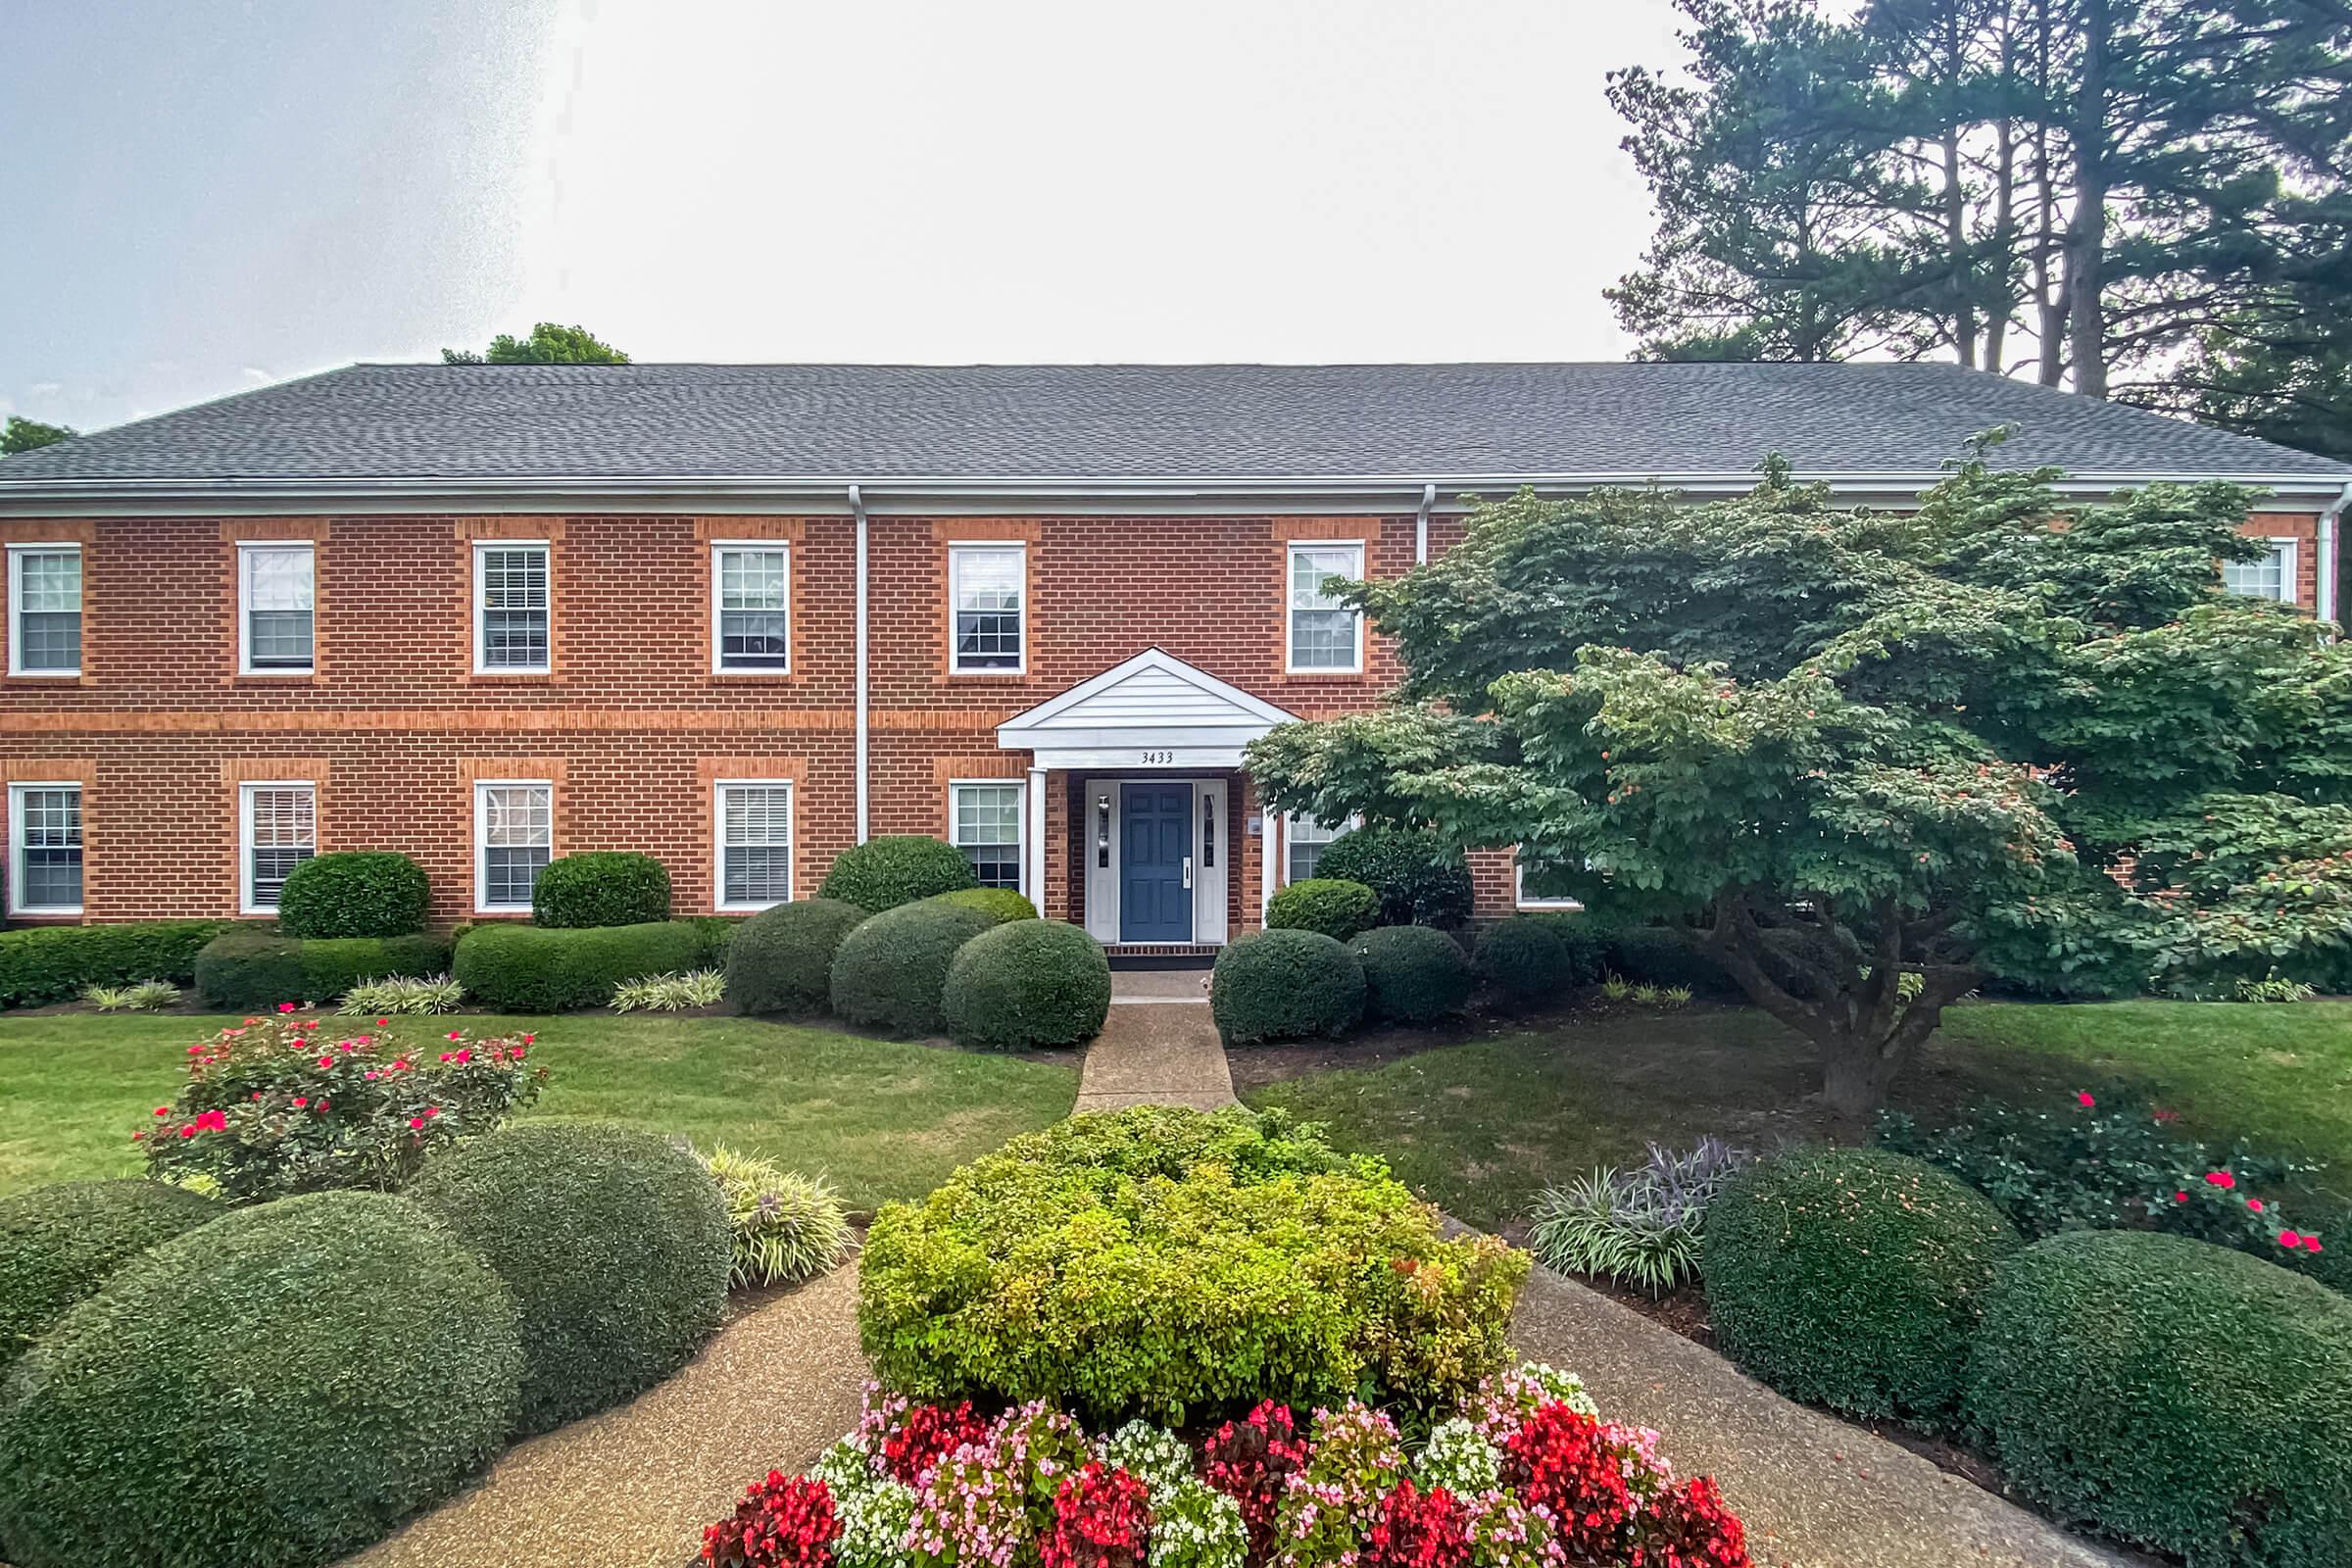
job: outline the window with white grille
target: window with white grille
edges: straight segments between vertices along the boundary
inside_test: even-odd
[[[1577,899],[1556,889],[1557,875],[1539,872],[1532,877],[1525,862],[1516,862],[1514,866],[1515,906],[1524,909],[1579,909],[1584,906]]]
[[[1314,878],[1324,849],[1332,842],[1349,831],[1350,824],[1327,825],[1310,816],[1292,815],[1286,821],[1286,883]]]
[[[956,547],[950,551],[950,572],[953,607],[953,669],[958,672],[1021,672],[1025,667],[1025,547],[1015,546]]]
[[[788,671],[790,662],[789,605],[790,557],[787,545],[713,545],[713,667],[720,671]]]
[[[478,783],[475,788],[476,841],[476,908],[486,911],[529,910],[537,874],[548,864],[552,852],[553,784],[546,781]]]
[[[26,545],[8,548],[9,634],[9,668],[13,674],[70,676],[80,673],[82,617],[82,552],[78,545]]]
[[[742,780],[716,783],[718,907],[725,909],[760,909],[792,899],[793,786],[787,781]]]
[[[311,545],[255,544],[238,546],[240,609],[240,669],[249,674],[305,674],[313,672],[315,656],[315,551]]]
[[[970,862],[981,886],[1022,891],[1024,788],[1020,783],[974,782],[951,785],[954,841]]]
[[[1363,546],[1358,543],[1293,544],[1289,550],[1288,666],[1292,672],[1353,672],[1361,669],[1361,626],[1358,612],[1325,590],[1330,578],[1359,579],[1363,574]]]
[[[290,783],[247,783],[240,787],[241,846],[241,909],[248,913],[275,912],[284,882],[295,866],[316,854],[316,788],[309,782]]]
[[[2296,540],[2288,538],[2270,540],[2268,554],[2254,562],[2224,562],[2222,571],[2224,588],[2231,594],[2289,603],[2295,599]]]
[[[83,855],[82,789],[76,783],[31,783],[11,785],[9,793],[11,857],[8,905],[11,912],[23,914],[73,914],[81,912],[83,898]]]
[[[478,543],[474,549],[476,672],[544,673],[551,669],[550,546],[542,542]]]

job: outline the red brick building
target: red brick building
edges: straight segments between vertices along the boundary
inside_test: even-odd
[[[2155,478],[2236,478],[2273,496],[2249,527],[2277,548],[2230,584],[2333,614],[2332,533],[2352,469],[2294,451],[1944,366],[1583,366],[1412,367],[356,367],[147,420],[0,463],[0,537],[8,548],[9,670],[0,686],[0,763],[9,789],[8,913],[11,922],[268,913],[287,867],[318,850],[397,849],[425,866],[441,920],[526,913],[535,867],[572,850],[638,849],[667,863],[679,913],[748,909],[814,892],[833,855],[870,834],[932,833],[962,846],[982,873],[1116,945],[1204,948],[1257,921],[1269,891],[1310,868],[1327,829],[1264,818],[1239,753],[1271,724],[1370,706],[1395,678],[1393,654],[1319,590],[1326,574],[1394,576],[1459,538],[1461,496],[1653,481],[1702,495],[1744,489],[1768,450],[1856,500],[1906,504],[1969,432],[2010,423],[2003,463],[2062,465],[2082,494]],[[1477,858],[1482,914],[1516,903],[1508,851]]]

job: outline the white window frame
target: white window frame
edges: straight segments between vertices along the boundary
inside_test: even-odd
[[[87,836],[87,786],[80,780],[12,781],[8,787],[8,877],[7,907],[10,915],[30,917],[76,916],[84,913],[89,855]],[[28,906],[22,901],[24,882],[24,796],[31,791],[74,790],[81,800],[83,822],[83,902],[69,906]]]
[[[964,778],[950,780],[948,802],[950,842],[960,854],[966,847],[957,837],[960,827],[958,792],[970,788],[1013,789],[1016,801],[1015,837],[1018,871],[1014,890],[1034,900],[1029,888],[1029,869],[1028,792],[1025,780],[1006,778]]]
[[[477,675],[495,676],[506,675],[522,676],[551,674],[556,632],[554,619],[555,584],[552,541],[545,539],[485,539],[472,542],[472,670]],[[546,557],[548,659],[537,664],[491,664],[486,662],[486,555],[491,551],[535,550]]]
[[[2273,601],[2292,607],[2298,603],[2299,540],[2293,536],[2270,536],[2260,540],[2279,553],[2280,574],[2279,591]],[[2225,581],[2225,589],[2234,596],[2261,600],[2275,597],[2242,593],[2228,588]]]
[[[947,641],[950,673],[961,676],[999,677],[1027,674],[1028,632],[1031,625],[1027,564],[1028,546],[1023,541],[958,541],[949,546],[947,607]],[[1020,635],[1016,662],[1011,665],[962,666],[958,650],[959,577],[962,561],[968,556],[987,553],[1011,553],[1018,561]]]
[[[277,905],[261,906],[254,897],[254,804],[256,793],[265,790],[301,790],[310,794],[312,810],[312,855],[318,855],[318,791],[316,781],[307,779],[240,781],[238,805],[239,884],[238,893],[240,912],[249,915],[271,915],[277,912]]]
[[[12,677],[76,679],[81,675],[87,653],[87,557],[80,543],[74,541],[11,543],[7,547],[7,621],[8,672]],[[24,556],[74,553],[80,568],[80,606],[81,625],[75,663],[72,668],[25,669],[22,657],[22,565]]]
[[[237,546],[237,631],[238,668],[241,675],[263,678],[279,677],[305,678],[317,674],[318,601],[317,551],[314,541],[238,541]],[[251,619],[254,610],[252,591],[252,561],[257,552],[302,553],[310,558],[312,610],[312,656],[303,666],[275,666],[257,668],[252,662]]]
[[[492,905],[487,900],[487,792],[492,789],[538,788],[548,792],[550,830],[549,856],[554,859],[555,785],[551,778],[477,778],[473,783],[473,909],[479,914],[500,914],[528,913],[532,906],[529,903]]]
[[[1531,897],[1525,890],[1525,865],[1514,857],[1514,907],[1523,910],[1581,910],[1584,906],[1580,901],[1563,897]]]
[[[727,539],[711,541],[710,560],[710,666],[713,673],[750,676],[784,676],[792,673],[792,638],[794,619],[794,564],[789,540]],[[785,586],[783,613],[785,621],[785,662],[780,665],[728,665],[723,651],[722,559],[729,552],[753,552],[781,555],[784,559]]]
[[[1282,821],[1283,836],[1279,860],[1281,873],[1280,885],[1287,887],[1294,881],[1292,873],[1292,854],[1297,826],[1305,817],[1304,813],[1292,812],[1284,814]],[[1362,825],[1360,815],[1351,815],[1329,839],[1320,842],[1326,847],[1337,839],[1356,830]]]
[[[797,860],[800,844],[797,786],[792,780],[769,778],[723,778],[712,781],[712,909],[717,912],[759,912],[792,901],[798,895]],[[729,902],[726,898],[726,849],[725,795],[728,790],[748,787],[784,790],[787,802],[787,897],[781,901]]]
[[[1304,552],[1352,550],[1356,559],[1354,573],[1326,572],[1325,576],[1349,575],[1360,580],[1366,575],[1366,541],[1334,539],[1328,540],[1296,540],[1289,542],[1285,555],[1282,605],[1284,623],[1285,664],[1287,674],[1337,676],[1362,673],[1364,667],[1365,642],[1364,616],[1360,609],[1352,612],[1353,648],[1351,660],[1347,665],[1301,665],[1297,662],[1296,612],[1291,602],[1298,556]]]

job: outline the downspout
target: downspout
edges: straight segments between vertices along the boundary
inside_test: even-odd
[[[1429,560],[1429,534],[1430,514],[1436,498],[1436,483],[1427,483],[1424,487],[1417,514],[1415,540],[1415,564],[1426,564]]]
[[[2337,620],[2337,531],[2339,519],[2352,502],[2352,482],[2348,482],[2335,500],[2321,515],[2318,521],[2316,547],[2319,553],[2316,582],[2316,611],[2318,618],[2328,622]]]
[[[855,547],[855,675],[854,753],[855,843],[863,844],[869,839],[869,736],[868,713],[869,690],[868,629],[868,521],[859,484],[848,485],[848,500],[854,519]]]

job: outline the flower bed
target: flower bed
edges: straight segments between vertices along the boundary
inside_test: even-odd
[[[989,1418],[970,1404],[917,1404],[869,1385],[862,1421],[801,1478],[774,1472],[749,1488],[733,1515],[707,1528],[701,1560],[724,1568],[1562,1568],[1571,1563],[1651,1568],[1747,1568],[1743,1530],[1708,1477],[1678,1480],[1656,1452],[1656,1434],[1603,1421],[1574,1377],[1532,1363],[1489,1379],[1413,1452],[1387,1413],[1354,1401],[1305,1417],[1270,1400],[1191,1440],[1141,1420],[1093,1437],[1044,1401],[1013,1405]]]

